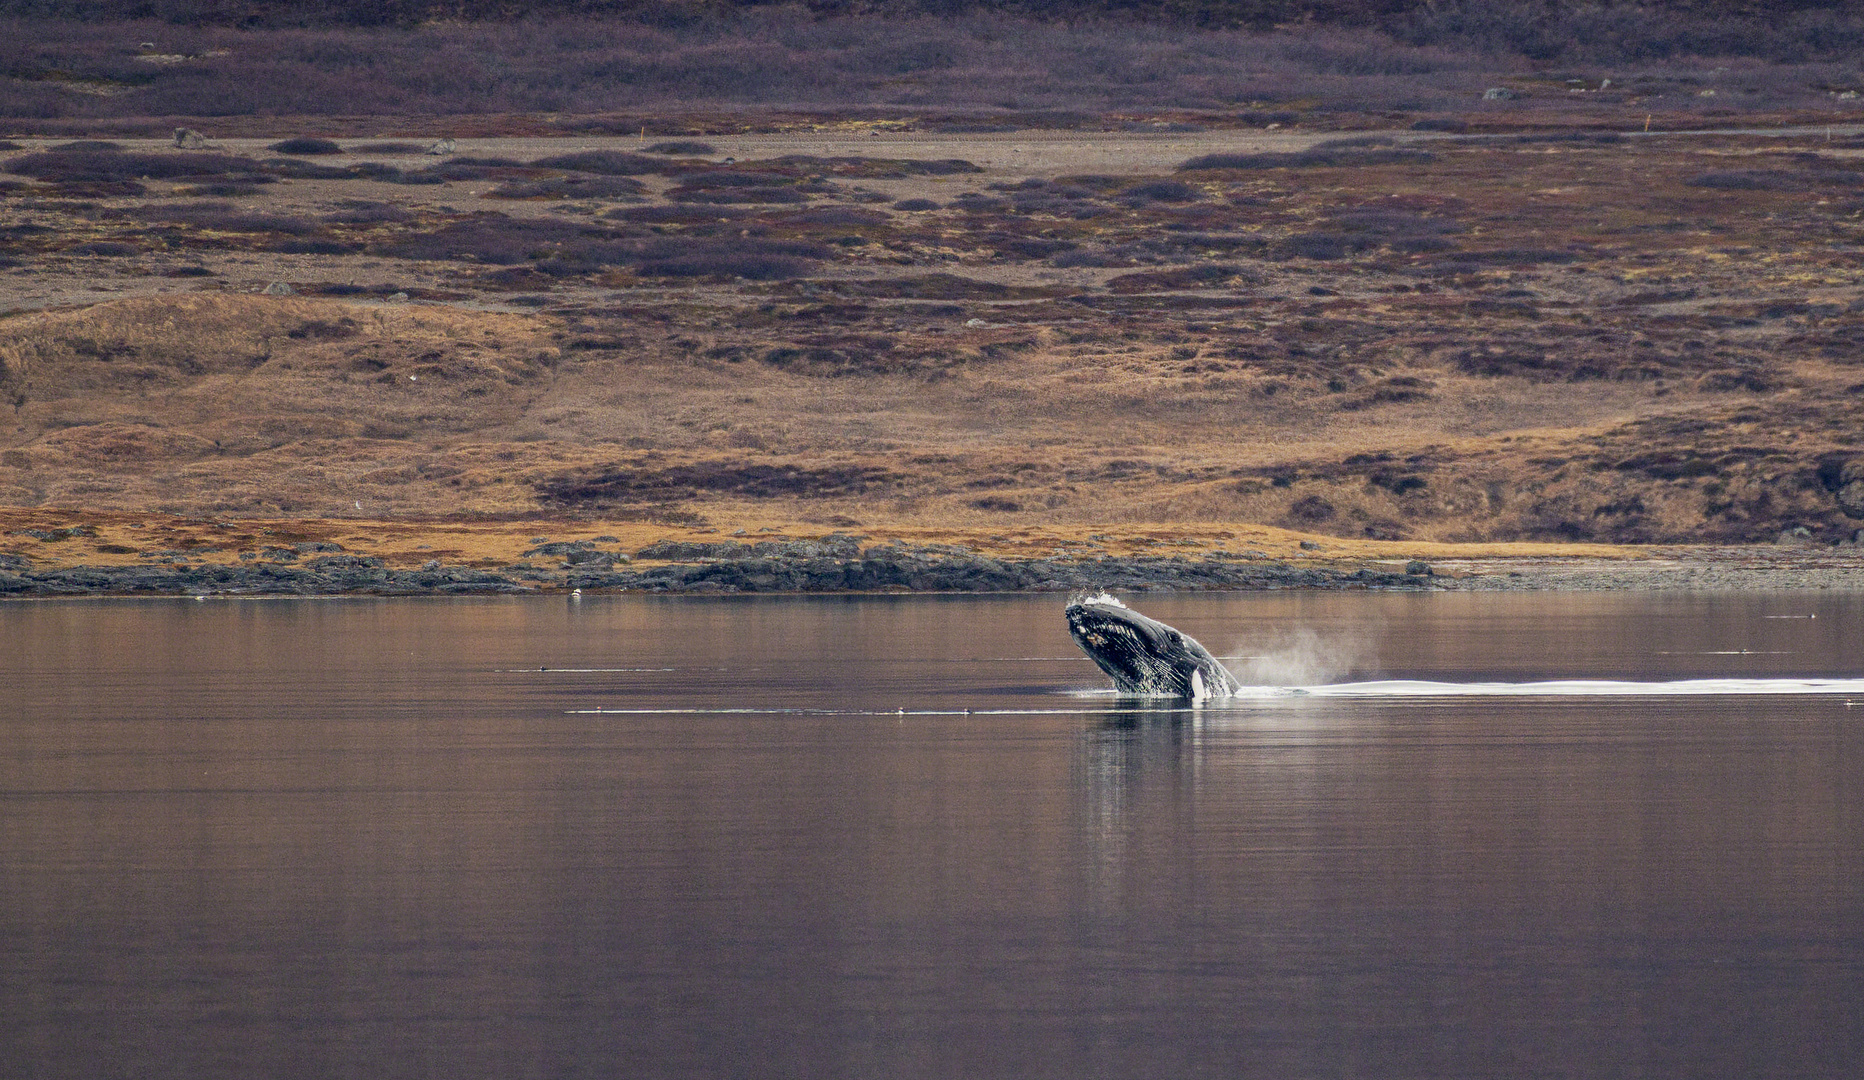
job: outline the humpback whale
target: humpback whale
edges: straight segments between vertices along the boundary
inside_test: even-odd
[[[1103,595],[1072,601],[1064,612],[1073,641],[1111,678],[1121,693],[1193,699],[1230,696],[1242,689],[1239,683],[1199,642],[1172,627],[1131,610],[1112,597]]]

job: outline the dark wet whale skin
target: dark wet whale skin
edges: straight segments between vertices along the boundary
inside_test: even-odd
[[[1113,680],[1117,689],[1124,693],[1185,698],[1233,696],[1241,688],[1239,683],[1198,641],[1170,626],[1103,599],[1071,603],[1064,612],[1069,630],[1077,645]]]

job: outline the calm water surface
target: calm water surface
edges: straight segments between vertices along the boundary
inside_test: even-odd
[[[1864,597],[1853,595],[1268,595],[1158,597],[1135,605],[1192,633],[1246,674],[1279,683],[1728,680],[1669,695],[1622,684],[1526,694],[1414,685],[1281,696],[1176,712],[1114,697],[1065,635],[1058,597],[16,602],[0,606],[0,1055],[14,1077],[1275,1077],[1842,1077],[1864,1070],[1864,695],[1803,680],[1864,677]]]

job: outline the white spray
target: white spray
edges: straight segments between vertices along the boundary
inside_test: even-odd
[[[1366,642],[1345,633],[1322,635],[1309,628],[1299,627],[1281,631],[1267,641],[1248,644],[1236,649],[1232,657],[1225,658],[1227,665],[1243,684],[1258,686],[1316,686],[1338,682],[1352,673],[1377,669]]]

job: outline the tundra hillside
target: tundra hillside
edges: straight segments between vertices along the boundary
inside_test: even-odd
[[[1854,286],[1864,175],[1839,139],[1591,136],[1322,141],[1249,135],[1044,137],[1034,133],[948,139],[859,135],[792,154],[797,137],[748,137],[646,155],[611,149],[546,154],[536,141],[390,163],[364,145],[308,159],[253,149],[23,148],[8,153],[9,287],[18,301],[118,298],[0,321],[9,424],[0,482],[5,502],[219,514],[590,514],[668,520],[769,515],[841,525],[879,518],[911,523],[1251,521],[1382,540],[1766,541],[1793,527],[1835,541],[1856,531],[1863,318]],[[156,179],[158,162],[196,173]]]
[[[43,560],[58,511],[186,519],[580,522],[609,534],[834,531],[1007,543],[1038,534],[1088,551],[1177,535],[1266,550],[1280,541],[1259,526],[1397,551],[1450,542],[1849,543],[1864,523],[1864,305],[1858,303],[1864,148],[1843,82],[1808,82],[1808,67],[1492,72],[1473,62],[1402,77],[1408,88],[1436,80],[1447,106],[1379,111],[1349,105],[1343,86],[1388,93],[1395,75],[1346,79],[1331,97],[1052,113],[1005,105],[745,106],[580,114],[191,118],[188,138],[141,136],[175,123],[102,111],[18,120],[0,154],[0,502],[34,517],[2,545],[13,558]],[[1291,57],[1294,37],[1236,36]]]

